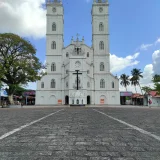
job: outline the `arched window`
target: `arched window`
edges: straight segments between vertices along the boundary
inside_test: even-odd
[[[56,65],[57,64],[53,63],[51,65],[51,71],[56,71]]]
[[[51,45],[52,50],[53,49],[56,49],[56,42],[54,40]]]
[[[66,54],[66,57],[69,57],[68,51]]]
[[[88,75],[90,73],[88,69],[87,72]]]
[[[41,82],[41,88],[44,88],[44,82]]]
[[[104,71],[104,63],[102,61],[100,64],[100,71]]]
[[[77,99],[76,103],[79,104],[79,99]]]
[[[66,70],[66,74],[68,74],[68,70]]]
[[[52,79],[51,82],[51,88],[55,88],[56,84],[54,79]]]
[[[112,88],[114,88],[114,82],[112,82]]]
[[[89,88],[90,87],[90,83],[88,81],[87,83],[87,87]]]
[[[87,52],[87,57],[89,57],[89,52]]]
[[[104,42],[102,41],[100,41],[99,45],[99,49],[102,50],[104,50]]]
[[[104,79],[101,79],[100,82],[100,88],[105,88],[105,83]]]
[[[56,31],[56,23],[53,23],[52,26],[52,31]]]
[[[104,31],[104,26],[102,22],[99,24],[99,31]]]

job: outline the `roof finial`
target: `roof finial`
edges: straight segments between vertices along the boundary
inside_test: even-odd
[[[71,42],[72,43],[73,43],[73,39],[74,40],[72,35]]]
[[[84,43],[84,35],[82,38],[82,42]]]
[[[79,41],[79,37],[78,39],[79,35],[77,32],[77,41]]]

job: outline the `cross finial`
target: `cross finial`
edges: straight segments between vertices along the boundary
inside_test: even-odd
[[[79,37],[78,39],[79,35],[77,32],[77,42],[79,39]]]

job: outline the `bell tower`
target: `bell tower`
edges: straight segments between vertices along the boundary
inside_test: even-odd
[[[109,82],[110,70],[109,44],[109,40],[108,21],[108,15],[109,17],[108,10],[109,7],[108,0],[94,0],[92,7],[92,41],[93,53],[94,73],[94,78],[95,82],[94,87],[95,93],[95,97],[99,97],[100,92],[105,92],[109,89],[108,80]]]
[[[62,55],[63,41],[64,24],[63,11],[63,6],[61,1],[59,0],[47,0],[47,13],[46,17],[47,21],[46,38],[46,42],[47,46],[46,45],[47,51],[47,55],[53,56],[51,55]]]

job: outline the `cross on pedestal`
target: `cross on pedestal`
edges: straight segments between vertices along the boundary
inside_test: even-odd
[[[77,76],[77,91],[78,89],[78,75],[83,73],[79,73],[78,74],[79,70],[74,70],[77,72],[72,74],[76,74]]]

